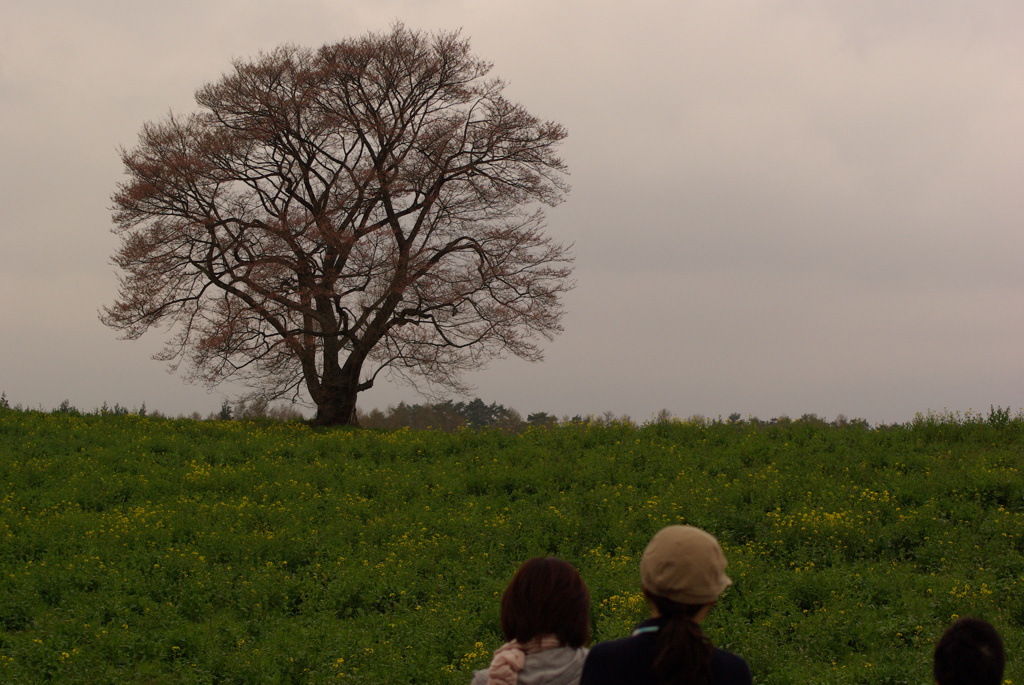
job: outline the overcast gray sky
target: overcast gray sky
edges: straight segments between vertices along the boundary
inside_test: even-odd
[[[287,42],[316,46],[401,22],[417,30],[463,29],[477,54],[495,63],[493,74],[510,82],[505,93],[540,117],[560,121],[570,132],[561,152],[571,170],[569,199],[548,212],[549,233],[575,245],[577,288],[566,297],[565,332],[547,347],[544,363],[500,360],[470,378],[479,397],[529,413],[629,415],[642,422],[664,407],[679,416],[842,414],[875,422],[907,422],[918,412],[1024,406],[1024,8],[1019,0],[654,1],[556,0],[4,0],[0,15],[0,387],[12,404],[50,408],[67,399],[83,410],[114,402],[175,413],[211,412],[238,389],[190,386],[149,357],[162,346],[160,331],[130,343],[99,323],[96,312],[116,296],[109,198],[122,174],[117,148],[133,145],[143,122],[194,109],[193,90],[229,70],[231,62]],[[420,400],[410,388],[382,385],[360,396],[362,409]]]

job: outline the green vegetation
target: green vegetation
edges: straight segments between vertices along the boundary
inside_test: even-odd
[[[828,424],[810,417],[798,421],[662,422],[646,425],[569,423],[523,431],[389,432],[311,429],[299,423],[170,420],[130,414],[37,413],[0,408],[0,681],[16,683],[465,683],[499,643],[498,596],[517,565],[528,557],[554,553],[576,564],[592,589],[595,641],[622,636],[645,612],[637,587],[637,560],[649,536],[664,524],[683,521],[706,528],[723,541],[734,582],[705,625],[715,642],[748,658],[758,683],[926,683],[933,642],[955,615],[981,615],[996,624],[1007,642],[1010,678],[1019,679],[1024,663],[1024,421],[998,408],[986,416],[930,416],[893,428]]]

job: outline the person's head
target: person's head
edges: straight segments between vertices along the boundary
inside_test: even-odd
[[[1002,640],[997,631],[987,622],[977,618],[965,617],[959,619],[949,626],[936,645],[933,663],[933,676],[938,685],[998,685],[1002,683],[1005,664],[1005,657]]]
[[[725,573],[727,562],[717,540],[710,534],[696,527],[685,525],[673,525],[662,529],[651,539],[644,552],[640,567],[642,587],[646,594],[664,598],[683,605],[706,605],[714,602],[725,588],[733,583]]]
[[[700,629],[699,623],[719,596],[732,582],[725,573],[727,562],[717,540],[710,534],[694,526],[675,525],[659,530],[647,545],[640,563],[641,586],[657,617],[662,621],[658,634],[652,668],[658,683],[710,684],[711,673],[710,665],[713,646]]]
[[[553,557],[529,559],[520,567],[502,595],[501,608],[501,625],[506,640],[524,642],[541,635],[554,634],[563,644],[578,648],[590,640],[590,596],[586,585],[576,569],[566,561]]]

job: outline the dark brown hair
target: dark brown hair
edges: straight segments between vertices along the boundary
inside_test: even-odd
[[[703,633],[700,626],[694,619],[707,604],[683,604],[648,593],[645,589],[645,596],[654,606],[664,621],[658,633],[652,670],[659,685],[708,685],[711,681],[711,659],[714,645]]]
[[[982,619],[965,617],[957,620],[946,630],[936,645],[933,664],[933,676],[940,685],[998,685],[1002,683],[1005,664],[1005,656],[1002,640],[995,628]]]
[[[582,578],[571,564],[555,557],[538,557],[526,561],[518,570],[502,595],[501,606],[501,625],[506,640],[524,642],[541,635],[553,634],[566,646],[579,647],[587,643],[590,637],[590,594]]]

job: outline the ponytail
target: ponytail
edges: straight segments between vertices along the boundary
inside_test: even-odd
[[[706,604],[681,604],[659,596],[648,594],[648,599],[654,604],[664,621],[658,632],[653,665],[653,671],[658,685],[711,685],[711,659],[713,648],[711,641],[704,635],[699,625],[694,619]]]

